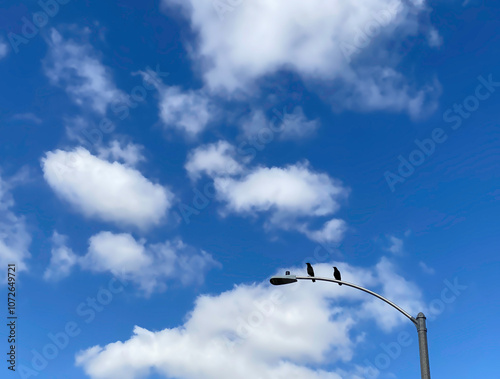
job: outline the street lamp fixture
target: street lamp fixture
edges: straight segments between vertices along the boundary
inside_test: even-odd
[[[370,294],[380,299],[399,311],[415,324],[418,333],[421,375],[421,379],[430,379],[430,371],[428,351],[427,336],[426,319],[425,315],[421,312],[415,318],[391,301],[376,293],[363,287],[350,283],[330,278],[314,277],[309,276],[305,277],[293,275],[289,275],[287,270],[287,275],[281,276],[273,276],[270,280],[271,284],[276,285],[281,285],[293,283],[299,280],[310,280],[325,281],[337,283],[352,287]]]
[[[275,276],[270,279],[271,284],[276,285],[281,285],[293,283],[298,281],[295,275],[286,275],[284,276]]]

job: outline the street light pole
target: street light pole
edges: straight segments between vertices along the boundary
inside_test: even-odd
[[[430,379],[430,371],[428,349],[427,336],[426,319],[425,315],[421,312],[417,316],[417,325],[416,323],[417,328],[419,344],[420,365],[421,369],[421,379]]]
[[[352,287],[370,294],[380,299],[399,311],[414,323],[417,329],[418,335],[421,375],[421,379],[430,379],[430,371],[428,350],[427,337],[426,319],[425,315],[421,312],[415,318],[391,301],[380,295],[372,291],[358,285],[330,278],[316,277],[306,277],[291,275],[287,275],[283,276],[275,276],[270,279],[271,284],[276,285],[280,285],[293,283],[299,280],[310,280],[325,281],[337,283]]]

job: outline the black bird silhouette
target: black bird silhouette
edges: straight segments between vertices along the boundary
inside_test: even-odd
[[[307,271],[308,275],[314,277],[314,272],[313,268],[310,263],[306,263],[307,267]],[[313,282],[315,282],[314,278],[312,281]]]
[[[340,271],[336,268],[338,267],[333,266],[334,269],[334,273],[333,274],[335,279],[337,280],[341,280],[341,276]],[[339,283],[337,283],[341,286],[343,284]]]

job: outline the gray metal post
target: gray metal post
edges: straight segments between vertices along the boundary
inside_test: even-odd
[[[421,372],[421,379],[430,379],[430,372],[429,359],[427,338],[426,317],[421,311],[416,318],[417,322],[416,326],[417,326],[419,345],[420,362]]]

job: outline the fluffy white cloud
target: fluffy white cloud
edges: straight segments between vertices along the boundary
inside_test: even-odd
[[[199,297],[183,325],[154,332],[135,325],[133,337],[123,342],[119,341],[105,346],[94,346],[77,354],[76,361],[92,379],[107,379],[115,378],[132,379],[146,376],[152,369],[167,377],[175,377],[181,379],[234,379],[266,378],[362,379],[368,369],[350,362],[356,358],[356,347],[363,339],[364,332],[358,323],[366,318],[387,320],[399,312],[379,300],[384,313],[362,313],[371,300],[369,295],[351,288],[334,286],[330,283],[315,282],[313,291],[310,282],[301,281],[289,286],[272,287],[267,282],[250,285],[239,285],[228,291],[214,296],[204,295]],[[350,266],[344,263],[316,264],[315,268],[318,276],[331,276],[332,264],[339,267],[346,281],[353,282],[381,291],[382,295],[393,295],[396,290],[398,299],[406,295],[406,303],[415,304],[408,311],[414,313],[422,309],[421,293],[383,261],[371,269]],[[325,365],[340,363],[349,370],[324,370]],[[410,321],[396,317],[389,328],[393,329]],[[293,273],[305,271],[301,268],[292,269]]]
[[[159,94],[159,111],[160,118],[167,130],[173,128],[181,131],[191,138],[195,137],[204,130],[216,118],[217,110],[207,93],[203,90],[184,90],[179,87],[173,86],[168,86],[163,83],[157,73],[150,69],[138,72],[145,80],[156,88]]]
[[[102,146],[98,147],[98,156],[103,159],[117,161],[121,161],[127,165],[132,167],[137,165],[140,161],[145,161],[145,159],[141,152],[143,146],[130,143],[126,144],[126,146],[122,146],[125,145],[115,140],[110,142],[109,146],[106,147]]]
[[[184,285],[194,282],[199,283],[203,281],[204,273],[209,269],[221,266],[205,250],[198,253],[180,241],[177,241],[146,245],[144,240],[136,241],[131,234],[114,234],[110,232],[101,232],[91,237],[89,241],[89,248],[87,254],[81,258],[81,264],[84,269],[100,272],[109,272],[118,278],[136,283],[147,296],[154,291],[160,291],[166,288],[165,279],[179,279]]]
[[[253,111],[248,118],[242,124],[242,129],[245,135],[250,138],[259,136],[259,133],[264,133],[268,130],[271,130],[273,135],[277,135],[278,138],[283,140],[288,139],[301,139],[311,135],[319,126],[319,120],[308,120],[301,107],[296,107],[291,114],[286,112],[284,114],[279,116],[279,120],[268,120],[262,110]]]
[[[347,190],[337,181],[325,174],[312,171],[307,164],[296,164],[282,168],[274,167],[270,168],[260,167],[253,170],[241,178],[233,178],[217,177],[214,182],[218,198],[227,203],[227,210],[238,213],[250,213],[272,211],[274,220],[279,222],[290,216],[324,216],[335,212],[339,207],[339,200],[347,195]]]
[[[89,107],[100,114],[104,114],[110,104],[125,100],[125,94],[121,91],[117,89],[112,79],[110,69],[102,64],[97,53],[89,43],[79,43],[69,39],[64,39],[57,30],[52,29],[48,40],[49,52],[47,57],[44,62],[45,69],[45,73],[53,84],[62,86],[72,97],[75,102],[83,107]],[[84,30],[81,35],[85,35],[88,32]]]
[[[30,258],[29,246],[31,242],[31,237],[27,230],[24,218],[15,214],[11,209],[14,205],[14,201],[10,192],[11,182],[3,180],[0,176],[0,266],[5,267],[11,263],[15,263],[17,271],[22,271],[27,269],[26,260]],[[6,273],[2,277],[2,281],[6,279]]]
[[[196,91],[192,90],[184,91],[177,87],[164,87],[160,93],[161,98],[159,106],[161,119],[166,127],[173,127],[182,131],[191,137],[195,136],[204,130],[212,119],[214,115],[214,110],[207,96],[200,91]]]
[[[307,81],[314,80],[322,87],[335,92],[341,87],[347,87],[347,91],[360,94],[347,105],[375,109],[407,110],[416,116],[415,103],[427,103],[419,97],[428,95],[408,85],[405,79],[402,87],[397,73],[391,73],[392,79],[384,80],[384,73],[393,70],[397,64],[396,53],[388,41],[401,39],[410,34],[415,34],[427,27],[419,24],[419,13],[425,9],[425,2],[421,0],[402,1],[396,0],[361,0],[356,2],[312,0],[308,1],[294,0],[285,1],[273,0],[261,0],[229,2],[197,0],[163,0],[163,5],[180,5],[199,39],[192,57],[202,69],[205,82],[211,90],[232,94],[240,90],[248,92],[258,86],[259,79],[263,80],[282,70],[295,71]],[[367,80],[370,88],[361,95],[364,84]],[[344,98],[339,96],[340,105],[344,103]],[[376,70],[363,70],[375,66]]]
[[[78,256],[68,247],[66,245],[67,238],[54,231],[52,238],[53,246],[51,252],[51,257],[49,266],[44,273],[44,279],[49,280],[59,280],[69,275],[72,269],[78,262]]]
[[[203,173],[211,177],[231,175],[239,173],[243,171],[243,166],[238,163],[235,159],[235,148],[226,141],[219,141],[216,143],[204,145],[197,148],[190,152],[188,159],[185,165],[185,167],[190,177],[195,180],[199,178]]]
[[[57,150],[53,152],[48,152],[41,162],[45,180],[56,193],[63,199],[67,201],[87,217],[97,218],[122,225],[131,225],[143,228],[159,224],[170,207],[173,196],[169,190],[158,184],[153,183],[147,179],[138,171],[117,162],[112,163],[92,155],[85,149],[80,147],[70,151]]]
[[[338,219],[332,219],[324,224],[323,228],[319,230],[315,231],[311,231],[306,226],[302,231],[312,240],[321,243],[328,243],[326,242],[334,243],[338,242],[342,239],[347,228],[345,221]]]
[[[306,222],[315,217],[321,217],[330,215],[336,212],[340,206],[340,201],[348,195],[348,190],[340,182],[323,173],[319,173],[311,170],[308,163],[300,163],[282,168],[276,167],[259,167],[251,169],[239,163],[234,159],[235,149],[224,140],[217,143],[202,146],[192,151],[185,166],[191,178],[197,179],[203,172],[213,178],[217,199],[226,205],[222,213],[235,213],[243,215],[255,215],[261,213],[270,214],[270,219],[265,223],[267,227],[278,228],[286,230],[296,230],[304,234],[313,241],[324,243],[336,243],[341,240],[347,228],[346,223],[339,219],[333,219],[325,223],[321,230],[311,230]]]

